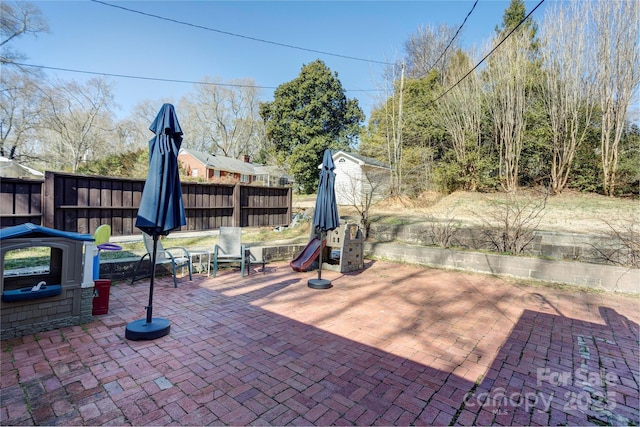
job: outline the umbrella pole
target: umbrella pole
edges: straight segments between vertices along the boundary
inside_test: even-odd
[[[158,235],[155,232],[153,235],[153,244],[152,263],[150,283],[149,301],[145,311],[147,311],[146,320],[147,324],[152,322],[152,310],[154,281],[156,272],[157,248]]]
[[[320,247],[318,273],[318,279],[312,279],[308,280],[308,287],[315,289],[328,289],[332,287],[331,281],[325,279],[321,279],[322,261],[323,244],[326,232],[321,231],[320,236],[321,240],[320,241]]]
[[[325,238],[325,234],[321,229],[320,238],[321,236],[320,244],[319,261],[318,276],[318,280],[321,280],[322,260],[322,257],[324,249],[323,244]]]
[[[146,319],[140,319],[129,323],[125,330],[125,338],[132,340],[152,340],[167,335],[170,330],[170,321],[162,318],[152,318],[152,311],[153,291],[156,269],[156,258],[158,235],[154,233],[153,238],[154,242],[153,247],[153,253],[151,256],[151,263],[152,261],[150,284],[149,299],[148,306],[146,306]]]

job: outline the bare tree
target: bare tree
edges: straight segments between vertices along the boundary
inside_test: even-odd
[[[401,118],[400,114],[401,98],[395,95],[397,85],[402,90],[400,83],[401,75],[404,70],[399,70],[398,67],[386,67],[383,77],[385,99],[381,102],[382,108],[380,109],[382,117],[376,118],[376,126],[380,128],[385,138],[385,142],[387,158],[391,167],[391,182],[390,187],[392,195],[399,195],[402,187],[402,161],[403,157],[402,140],[402,136],[400,130]]]
[[[10,44],[13,40],[24,35],[31,35],[36,36],[40,33],[49,31],[48,25],[39,8],[32,3],[20,1],[16,2],[12,2],[2,1],[0,5],[0,65],[14,64],[18,61],[24,59],[24,55],[11,49]]]
[[[29,145],[35,137],[40,118],[42,106],[42,93],[32,75],[16,71],[4,70],[0,75],[0,155],[7,157],[19,159],[23,161],[37,158],[37,153]]]
[[[456,217],[455,206],[448,209],[444,218],[438,218],[433,215],[429,215],[425,218],[429,224],[428,236],[434,244],[445,249],[452,247],[456,243],[455,240],[456,235],[461,227],[461,223]]]
[[[545,75],[542,91],[552,133],[551,189],[555,193],[562,192],[569,178],[572,164],[578,148],[586,138],[592,120],[594,108],[594,87],[595,68],[597,60],[593,55],[593,48],[590,44],[591,36],[585,23],[589,21],[589,7],[585,7],[585,1],[572,0],[568,2],[558,3],[548,9],[543,25],[541,50]]]
[[[185,145],[200,151],[237,158],[244,154],[252,156],[258,152],[265,140],[264,124],[260,117],[259,112],[260,93],[254,82],[248,79],[224,83],[220,79],[214,80],[206,77],[201,84],[197,85],[195,93],[191,96],[183,98],[181,102],[182,111],[181,116],[181,123],[185,132]]]
[[[489,109],[494,123],[494,140],[499,156],[499,177],[503,190],[511,192],[516,191],[518,186],[520,156],[523,146],[523,139],[526,122],[525,110],[527,103],[527,90],[531,60],[530,53],[531,37],[526,30],[520,30],[513,33],[494,53],[488,65],[487,71],[489,92]]]
[[[481,129],[483,117],[483,95],[480,78],[477,73],[472,73],[440,100],[439,107],[436,111],[437,118],[451,138],[452,146],[457,161],[462,167],[467,179],[467,190],[475,191],[478,184],[478,178],[475,174],[479,173],[477,162],[479,158],[482,145]],[[452,61],[452,67],[447,73],[445,81],[449,84],[454,84],[473,66],[468,57],[458,51],[457,61]]]
[[[148,142],[152,139],[153,135],[149,128],[153,122],[161,107],[165,103],[173,103],[172,99],[165,98],[156,100],[144,100],[136,104],[131,111],[128,117],[119,124],[120,132],[126,134],[127,145],[128,149],[133,150],[139,148],[148,148]],[[183,123],[182,112],[179,108],[177,111],[181,127]]]
[[[37,36],[40,32],[48,32],[48,25],[39,8],[30,2],[14,2],[2,1],[0,5],[0,95],[0,154],[7,157],[18,158],[22,161],[36,159],[37,155],[33,149],[34,139],[34,131],[38,123],[41,106],[40,101],[41,97],[37,87],[42,76],[39,70],[35,71],[29,68],[23,67],[17,63],[25,58],[24,54],[13,50],[11,46],[12,42],[21,37],[27,35]]]
[[[627,111],[633,97],[637,92],[640,79],[638,39],[640,31],[638,24],[640,4],[637,0],[618,0],[612,1],[583,2],[580,7],[589,7],[594,20],[590,24],[594,43],[593,48],[597,55],[595,62],[597,66],[596,84],[602,113],[601,126],[601,156],[603,172],[603,185],[604,193],[611,196],[615,194],[618,163],[619,145],[624,129]]]
[[[387,160],[391,167],[391,177],[389,187],[391,195],[400,195],[405,185],[405,177],[415,176],[420,173],[420,182],[425,183],[427,174],[422,174],[423,170],[417,171],[417,165],[407,165],[405,161],[405,150],[403,124],[405,120],[403,109],[405,102],[405,79],[420,79],[425,77],[432,71],[436,71],[442,80],[443,70],[449,66],[451,54],[457,49],[457,43],[451,43],[455,29],[442,25],[437,28],[432,26],[419,27],[404,43],[405,56],[402,60],[395,59],[388,61],[391,65],[386,67],[381,77],[380,92],[382,97],[369,122],[369,136],[376,137],[385,140],[369,141],[364,153],[370,156],[374,156],[380,152],[379,148],[384,147]],[[432,154],[427,148],[419,164],[424,169],[429,170],[431,165],[427,160]],[[416,147],[411,151],[419,151]],[[412,168],[405,171],[405,167]]]
[[[491,200],[489,209],[485,212],[475,214],[484,223],[483,234],[488,238],[491,245],[499,252],[511,253],[515,255],[522,253],[534,239],[534,232],[544,217],[548,192],[537,194],[533,192],[529,194],[519,196],[513,193],[505,193],[502,199]]]
[[[592,245],[593,250],[596,259],[600,262],[625,266],[636,268],[640,268],[640,222],[636,216],[631,216],[615,224],[610,221],[604,220],[609,230],[606,234],[605,245]]]
[[[113,102],[111,87],[104,79],[96,78],[82,84],[75,81],[61,82],[50,87],[45,94],[46,109],[43,114],[42,124],[45,136],[52,143],[47,145],[52,161],[56,161],[58,167],[71,169],[72,173],[76,171],[80,163],[101,157],[112,152],[108,149],[109,131],[113,126],[110,112]]]
[[[449,66],[450,59],[458,46],[457,42],[452,42],[456,29],[445,24],[441,24],[437,27],[431,25],[421,26],[413,33],[409,37],[404,44],[407,56],[407,78],[420,78],[425,76],[433,69],[437,70],[441,76],[445,76],[445,71]]]

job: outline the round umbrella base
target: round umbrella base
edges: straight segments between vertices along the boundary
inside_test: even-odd
[[[330,281],[325,279],[310,279],[312,280],[308,280],[308,287],[315,289],[328,289],[332,287],[332,285]]]
[[[168,334],[170,330],[170,321],[162,318],[152,318],[152,320],[149,324],[145,319],[141,319],[131,322],[126,326],[125,337],[130,340],[151,340],[159,338]]]

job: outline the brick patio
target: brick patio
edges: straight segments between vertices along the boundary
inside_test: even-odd
[[[228,270],[214,279],[198,274],[191,283],[184,277],[176,290],[169,277],[157,279],[154,294],[154,316],[171,320],[171,334],[153,341],[128,341],[124,337],[126,323],[145,317],[149,288],[147,280],[112,287],[109,314],[95,317],[92,323],[1,342],[1,425],[475,425],[568,425],[639,424],[639,348],[640,298],[540,285],[526,285],[502,278],[433,269],[381,261],[368,261],[363,272],[344,274],[324,270],[323,278],[332,279],[333,289],[313,291],[305,283],[318,273],[293,273],[286,263],[269,264],[266,272],[241,277],[237,270]]]

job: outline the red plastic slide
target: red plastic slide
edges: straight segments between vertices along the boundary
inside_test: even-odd
[[[313,238],[307,245],[301,253],[293,260],[290,263],[291,268],[295,271],[301,272],[305,271],[311,264],[320,254],[320,240],[317,238]],[[326,245],[326,240],[322,240],[322,245],[323,249]]]

